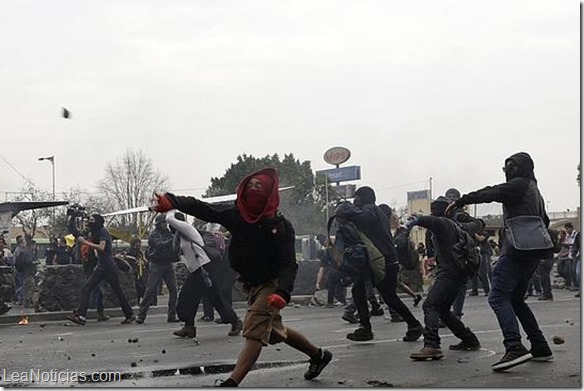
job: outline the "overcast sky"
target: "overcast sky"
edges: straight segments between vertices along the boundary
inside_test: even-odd
[[[18,191],[24,183],[20,173],[50,193],[52,187],[51,163],[37,160],[41,156],[56,155],[56,193],[78,186],[94,192],[96,181],[103,176],[105,164],[122,156],[128,147],[144,151],[161,173],[168,175],[175,192],[198,196],[243,153],[257,157],[291,153],[300,161],[310,160],[314,171],[333,167],[323,161],[324,151],[336,145],[348,147],[353,154],[345,165],[361,165],[362,180],[353,183],[376,188],[379,202],[406,205],[406,192],[428,188],[431,176],[434,197],[453,186],[464,192],[504,181],[503,160],[514,152],[525,151],[533,156],[538,183],[551,211],[573,210],[581,203],[576,178],[580,155],[580,2],[576,0],[477,1],[267,0],[104,1],[4,0],[0,3],[0,126],[2,137],[0,168],[0,193]],[[62,105],[71,110],[71,120],[60,118]]]

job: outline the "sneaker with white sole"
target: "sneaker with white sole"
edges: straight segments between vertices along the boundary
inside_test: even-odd
[[[535,347],[532,346],[530,352],[533,358],[532,359],[533,361],[544,362],[548,362],[553,360],[554,358],[552,350],[546,345],[547,346]]]
[[[521,344],[520,344],[507,351],[503,357],[500,361],[492,365],[492,370],[498,372],[503,371],[524,363],[532,359],[532,354]]]

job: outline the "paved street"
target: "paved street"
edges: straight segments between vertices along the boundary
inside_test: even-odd
[[[438,361],[412,362],[408,355],[422,347],[422,341],[407,343],[400,340],[406,329],[405,323],[392,323],[385,317],[373,317],[374,341],[359,343],[349,341],[344,336],[355,327],[339,319],[343,309],[300,306],[286,308],[283,313],[286,324],[301,331],[313,341],[330,349],[334,355],[333,361],[315,381],[305,381],[302,376],[307,367],[306,357],[283,344],[265,348],[255,370],[250,373],[241,386],[248,387],[401,387],[414,388],[429,387],[532,388],[581,387],[581,301],[574,297],[574,292],[554,291],[556,301],[543,303],[532,298],[528,300],[550,342],[555,358],[551,363],[530,362],[503,373],[493,373],[490,366],[502,356],[502,338],[495,318],[484,296],[466,298],[464,322],[478,335],[483,347],[479,352],[456,352],[448,350],[448,345],[457,341],[446,329],[441,329],[444,358]],[[31,317],[30,325],[0,324],[0,376],[4,385],[66,386],[149,387],[212,387],[216,378],[226,378],[233,367],[243,342],[241,337],[226,337],[230,326],[198,322],[199,344],[173,337],[171,332],[180,326],[166,323],[164,311],[154,311],[144,325],[120,325],[121,318],[114,318],[107,322],[90,321],[82,327],[63,320],[49,320],[50,316]],[[124,379],[120,382],[96,383],[82,383],[78,381],[29,383],[12,381],[7,374],[32,370],[65,373],[120,371]],[[567,341],[563,344],[552,344],[551,336],[561,336]],[[414,316],[422,320],[422,309],[413,307]],[[243,307],[238,305],[237,312],[243,317]],[[410,298],[404,299],[411,308]]]

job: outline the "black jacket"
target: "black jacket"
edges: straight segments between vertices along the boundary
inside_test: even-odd
[[[278,286],[277,293],[289,302],[293,288],[298,266],[296,261],[295,244],[295,233],[291,223],[281,215],[252,224],[245,221],[241,216],[235,204],[215,206],[192,197],[176,196],[167,192],[166,195],[177,209],[205,221],[218,223],[225,227],[232,234],[229,249],[229,259],[231,268],[238,272],[243,282],[253,285],[260,285],[277,279]]]
[[[472,204],[496,202],[502,203],[504,220],[514,217],[523,215],[534,216],[540,216],[543,220],[546,227],[549,226],[549,218],[545,210],[544,201],[537,186],[537,182],[533,173],[533,162],[527,153],[517,153],[506,160],[514,160],[520,168],[518,175],[511,178],[508,178],[506,182],[492,186],[488,186],[476,191],[463,195],[460,199],[456,201],[456,205],[460,207],[468,204]],[[503,228],[499,234],[500,240],[501,256],[508,252]]]
[[[359,207],[349,202],[343,202],[337,206],[335,213],[338,216],[346,219],[354,223],[359,230],[363,232],[384,255],[386,260],[386,265],[398,264],[398,258],[390,227],[390,222],[386,215],[373,203],[369,203]]]
[[[429,215],[430,216],[418,216],[416,224],[423,227],[432,232],[432,241],[435,252],[437,268],[436,269],[436,277],[443,273],[456,274],[462,278],[466,276],[455,264],[452,255],[451,247],[458,242],[458,234],[456,228],[456,222],[449,218],[442,216],[441,217]],[[484,222],[479,219],[470,218],[467,221],[458,223],[463,229],[471,234],[481,231],[484,227]]]

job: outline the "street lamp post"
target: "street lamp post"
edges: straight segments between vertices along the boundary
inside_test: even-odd
[[[56,200],[55,179],[55,156],[53,155],[54,156],[42,157],[38,158],[39,161],[46,160],[50,161],[52,165],[52,200],[54,201]],[[55,219],[55,212],[53,207],[52,216],[52,224],[54,227]]]

